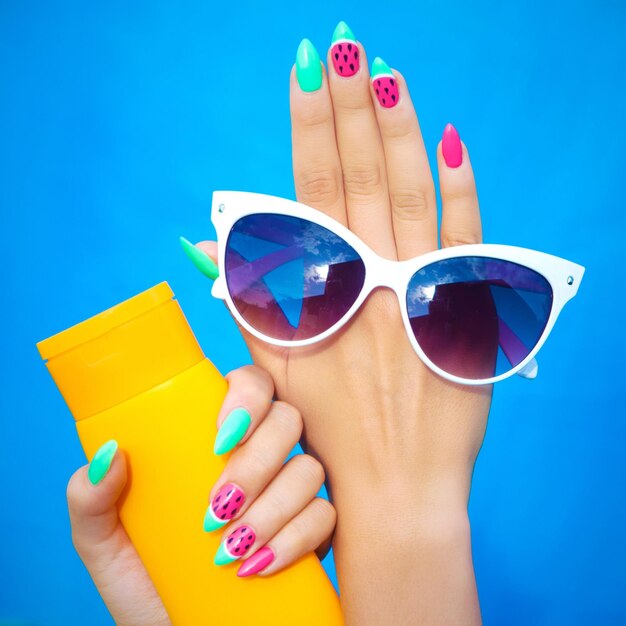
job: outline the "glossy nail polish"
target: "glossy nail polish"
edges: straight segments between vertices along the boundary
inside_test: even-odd
[[[264,569],[274,561],[275,555],[273,551],[268,545],[259,550],[253,555],[242,563],[237,573],[237,577],[247,577],[256,574]]]
[[[214,447],[214,454],[220,455],[228,452],[234,448],[241,440],[245,435],[251,423],[251,417],[248,411],[244,408],[236,408],[230,412],[222,424],[217,434]]]
[[[399,93],[397,81],[390,68],[380,57],[376,57],[372,65],[371,81],[375,91],[376,96],[381,106],[385,108],[390,108],[395,107],[399,100]]]
[[[357,73],[360,67],[360,53],[356,42],[356,38],[350,28],[345,22],[341,21],[336,27],[332,37],[331,56],[334,69],[340,76],[347,77],[352,76]]]
[[[226,524],[240,511],[245,501],[245,496],[243,491],[237,486],[232,483],[226,483],[218,491],[207,509],[204,520],[204,531],[209,532],[220,528]]]
[[[179,240],[183,249],[187,255],[194,264],[204,275],[213,280],[218,277],[219,273],[218,267],[212,259],[205,253],[185,238],[181,236]]]
[[[105,443],[97,450],[88,467],[88,477],[91,483],[94,485],[100,482],[104,477],[108,471],[118,447],[117,441],[111,440]]]
[[[458,168],[462,163],[463,154],[462,151],[462,147],[459,135],[457,131],[453,125],[449,123],[445,127],[442,138],[442,152],[446,165],[451,168]]]
[[[309,39],[303,39],[298,48],[296,56],[296,75],[300,88],[305,92],[310,92],[317,91],[322,86],[322,67],[319,55],[316,49]]]
[[[256,538],[255,532],[248,526],[244,525],[235,529],[220,545],[213,562],[217,565],[222,565],[230,563],[244,556],[253,544]]]

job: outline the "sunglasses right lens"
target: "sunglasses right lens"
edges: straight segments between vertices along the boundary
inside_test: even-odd
[[[232,227],[226,244],[225,277],[230,295],[237,310],[252,327],[271,338],[292,341],[309,339],[329,329],[345,315],[358,298],[365,280],[365,266],[359,254],[339,236],[314,222],[292,216],[276,214],[253,214],[239,219]]]
[[[504,374],[522,361],[533,349],[542,335],[550,315],[553,297],[551,286],[542,275],[524,266],[511,262],[485,257],[460,257],[436,262],[421,269],[412,276],[407,290],[407,305],[410,323],[416,340],[428,358],[436,365],[447,373],[470,380],[483,380]]]

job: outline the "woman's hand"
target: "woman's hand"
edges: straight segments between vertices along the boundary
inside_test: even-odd
[[[289,349],[268,345],[241,329],[254,361],[272,373],[279,398],[298,406],[304,417],[307,450],[323,461],[339,518],[334,546],[343,604],[348,622],[358,626],[426,622],[478,623],[480,616],[473,574],[467,506],[473,466],[484,436],[492,388],[456,385],[439,377],[422,364],[406,337],[396,296],[391,290],[376,289],[353,319],[330,338],[314,345]],[[298,51],[297,71],[292,69],[290,85],[294,174],[297,199],[344,223],[383,258],[404,260],[438,248],[437,207],[435,189],[418,121],[404,77],[394,70],[393,100],[384,91],[385,85],[371,84],[364,48],[354,40],[350,51],[357,54],[350,72],[340,69],[343,50],[331,46],[326,74],[312,45],[304,41]],[[476,189],[468,153],[453,127],[447,127],[437,153],[442,205],[440,239],[443,246],[481,242],[481,226]],[[197,245],[215,260],[217,250],[215,242],[203,242]],[[373,62],[377,72],[389,69],[379,60]],[[352,34],[340,25],[340,39]]]
[[[280,570],[305,554],[317,549],[321,557],[327,550],[336,519],[333,505],[316,496],[324,480],[324,470],[318,461],[307,455],[297,455],[284,464],[285,459],[301,437],[303,425],[299,411],[285,402],[272,402],[274,387],[270,376],[258,366],[246,366],[228,373],[229,388],[218,418],[221,427],[232,408],[246,406],[251,418],[244,436],[237,442],[231,438],[228,446],[237,445],[211,492],[204,527],[208,532],[224,527],[220,512],[224,504],[235,501],[242,489],[246,494],[244,507],[228,506],[232,516],[215,559],[215,565],[227,565],[239,559],[244,559],[237,572],[238,576],[267,575]],[[119,520],[117,502],[126,482],[126,458],[113,442],[106,442],[88,465],[79,468],[69,480],[67,494],[73,542],[114,620],[120,626],[162,626],[171,624],[153,584]]]

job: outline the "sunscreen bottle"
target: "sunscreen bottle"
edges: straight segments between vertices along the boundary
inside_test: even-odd
[[[337,595],[315,555],[311,553],[272,577],[237,578],[233,567],[216,567],[212,561],[219,544],[220,532],[207,533],[202,529],[210,489],[226,462],[211,451],[217,430],[216,417],[228,387],[225,379],[204,355],[169,285],[164,282],[110,309],[39,343],[37,347],[74,417],[80,441],[89,461],[104,442],[115,438],[128,459],[128,482],[118,502],[120,519],[156,587],[174,626],[237,625],[277,626],[312,625],[336,626],[343,623]]]

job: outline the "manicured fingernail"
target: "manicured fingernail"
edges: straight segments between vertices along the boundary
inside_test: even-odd
[[[204,520],[204,531],[209,532],[222,527],[232,519],[242,507],[245,501],[245,494],[240,488],[232,483],[227,483],[220,488],[207,509]]]
[[[392,108],[399,102],[399,94],[397,81],[390,68],[380,57],[376,57],[373,62],[372,66],[371,79],[378,101],[385,108]]]
[[[259,550],[252,556],[244,561],[237,572],[237,577],[246,577],[256,574],[264,569],[274,561],[275,557],[273,550],[270,547],[266,546]]]
[[[348,25],[341,20],[334,31],[332,39],[331,56],[334,69],[340,76],[347,77],[351,76],[357,73],[360,67],[359,49],[356,43],[356,38]]]
[[[91,483],[94,485],[100,482],[104,477],[108,471],[118,447],[117,441],[113,440],[109,440],[100,447],[96,452],[89,465],[88,472],[88,477]]]
[[[213,562],[217,565],[222,565],[230,563],[240,558],[250,549],[256,538],[255,532],[248,526],[244,525],[235,529],[220,545]]]
[[[300,88],[305,92],[312,92],[318,90],[322,84],[322,67],[319,55],[316,49],[309,39],[303,39],[299,45],[296,56],[296,75]]]
[[[194,264],[204,275],[213,280],[217,278],[219,274],[218,266],[216,264],[209,256],[185,238],[181,236],[179,240],[184,251]]]
[[[236,408],[230,412],[222,424],[217,434],[214,447],[214,454],[220,455],[230,451],[239,443],[246,433],[251,423],[251,417],[248,411],[243,408]]]
[[[462,147],[459,135],[457,131],[453,125],[449,123],[445,127],[442,138],[442,152],[446,165],[451,168],[458,168],[462,163]]]

